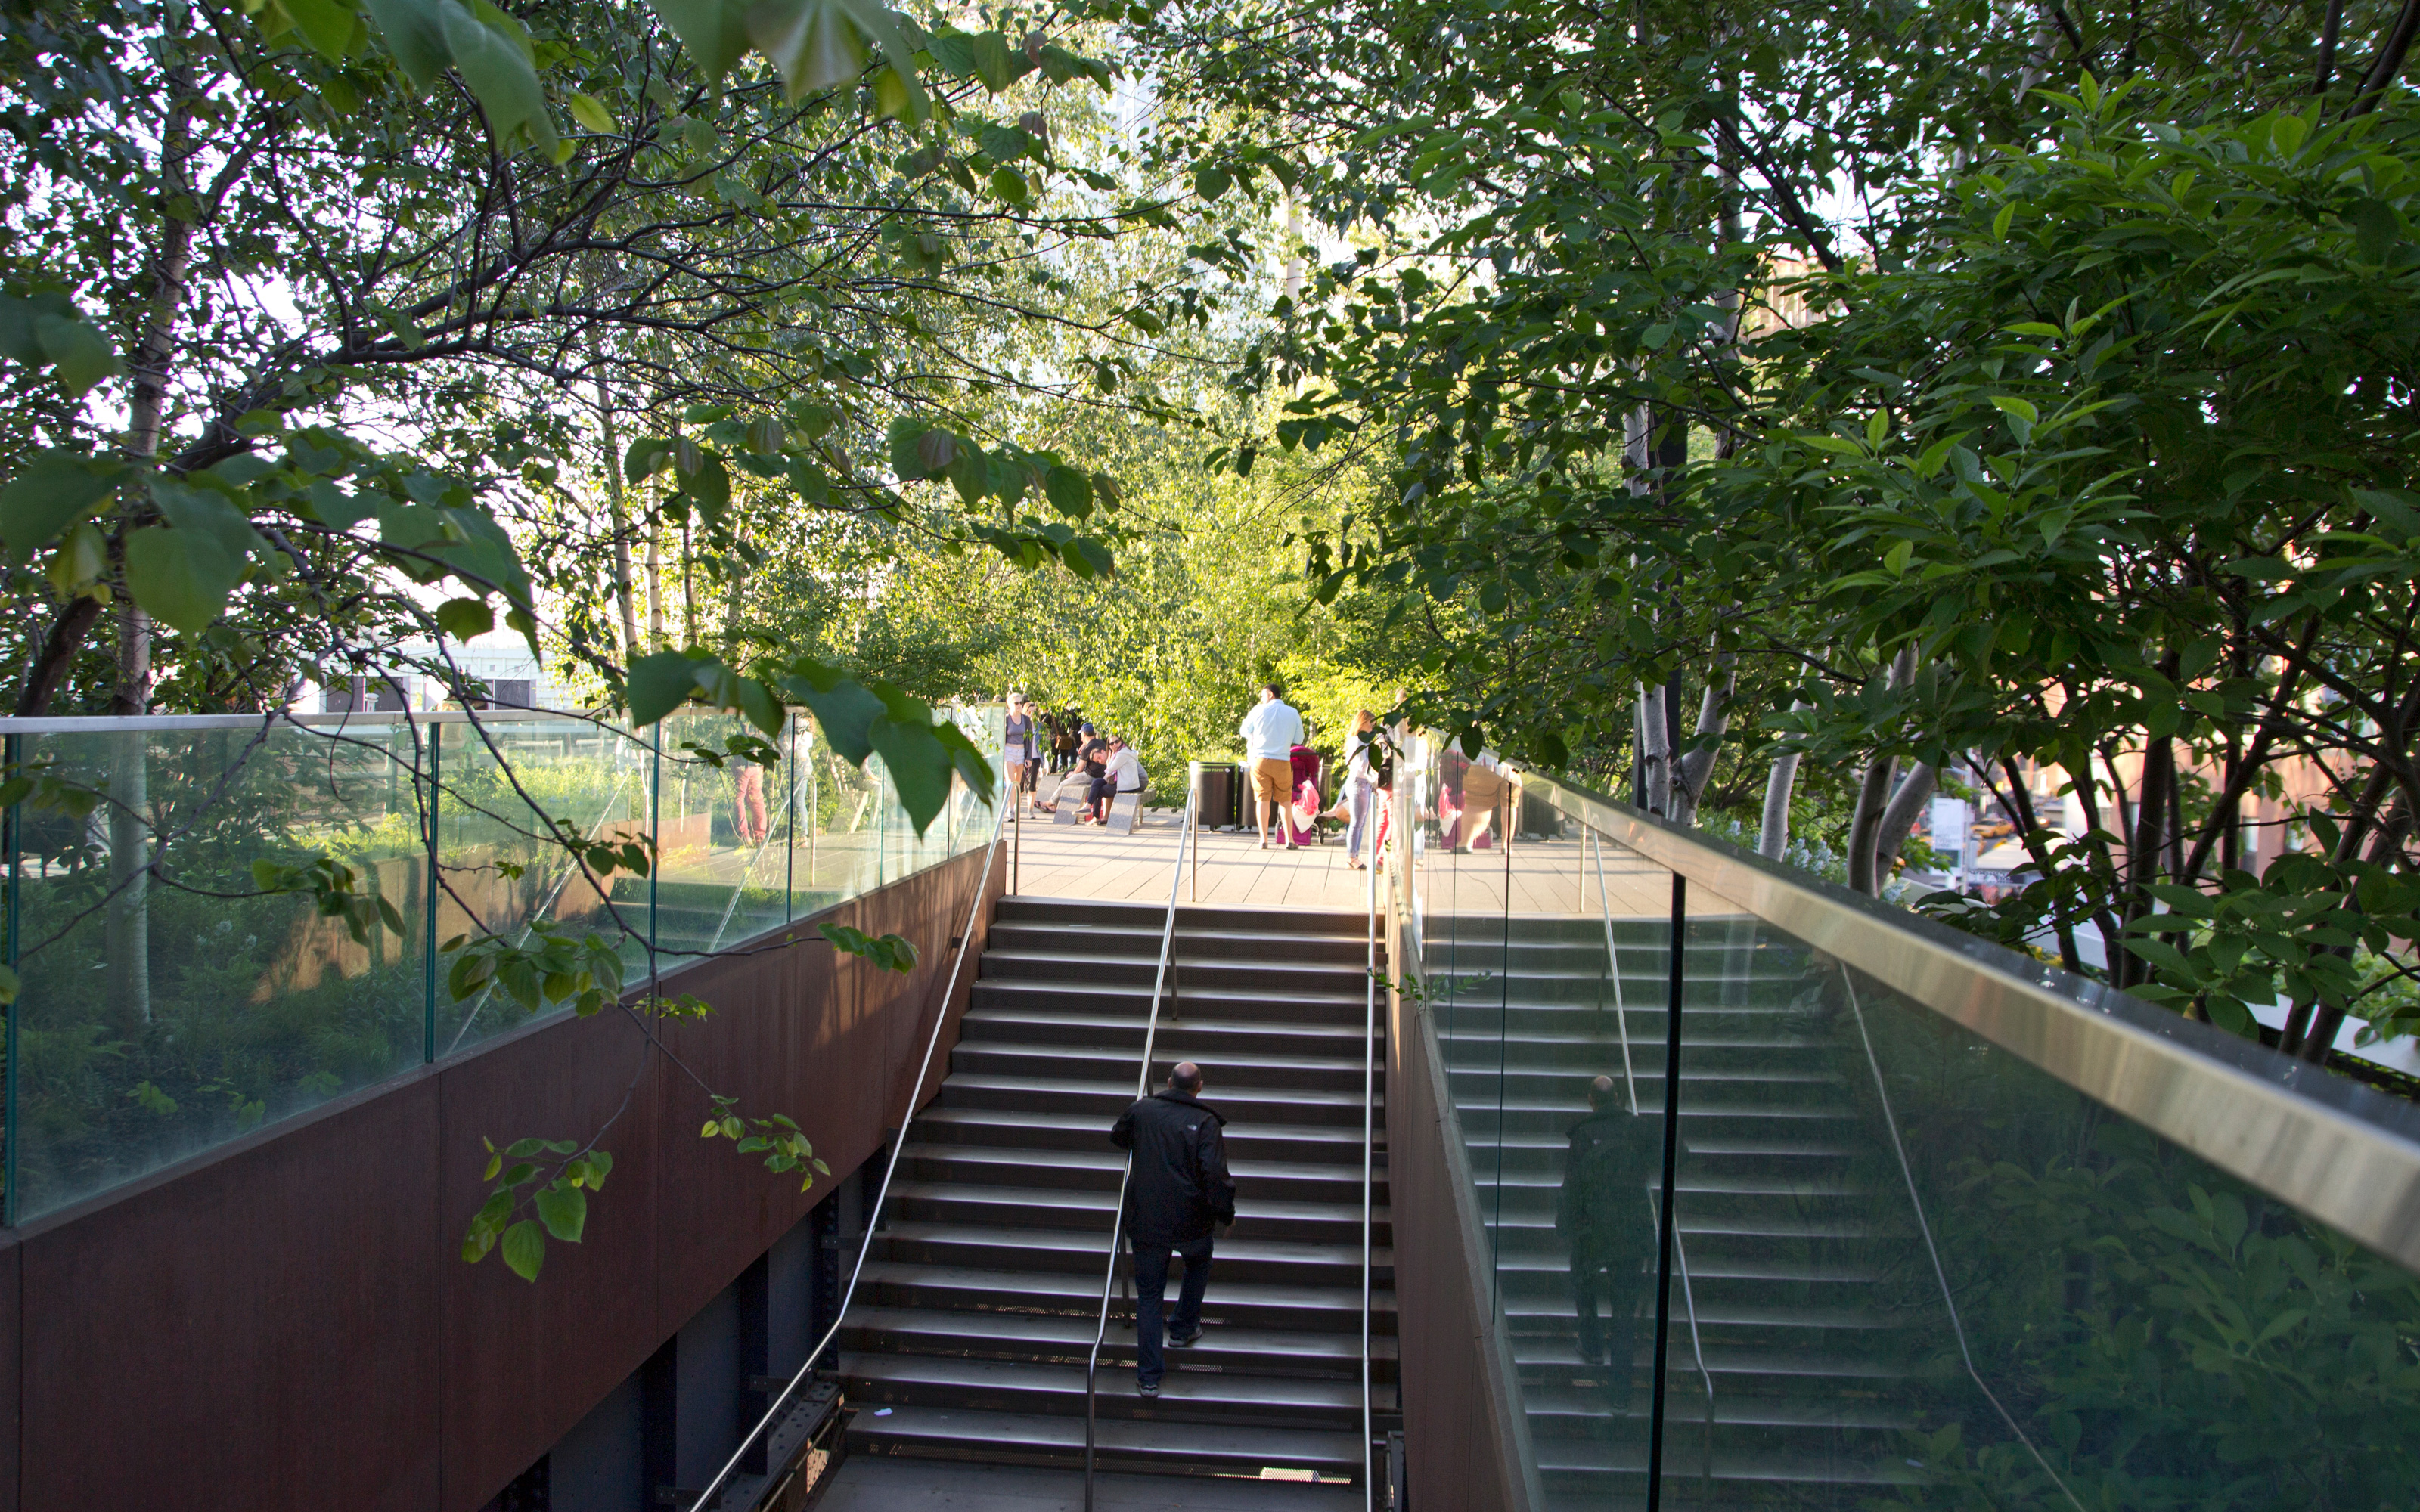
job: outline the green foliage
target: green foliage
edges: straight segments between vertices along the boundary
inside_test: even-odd
[[[919,960],[919,953],[914,944],[895,933],[887,933],[876,938],[853,927],[827,921],[818,925],[819,932],[838,951],[866,960],[877,969],[906,974],[913,970]]]
[[[764,1165],[776,1172],[804,1171],[800,1191],[810,1190],[816,1175],[830,1175],[829,1165],[814,1156],[813,1147],[793,1120],[781,1114],[767,1118],[744,1118],[734,1111],[737,1099],[717,1094],[713,1099],[716,1114],[705,1123],[701,1134],[706,1138],[732,1138],[738,1153],[765,1153]]]
[[[1963,1354],[1939,1308],[1939,1279],[1921,1252],[1886,1270],[1879,1296],[1912,1326],[1913,1402],[1923,1421],[1905,1445],[1916,1480],[1873,1504],[1892,1509],[2067,1504],[2051,1473],[2086,1507],[2117,1509],[2364,1507],[2410,1504],[2413,1447],[2374,1425],[2420,1409],[2420,1280],[2395,1264],[2254,1193],[2000,1051],[1938,1028],[1938,1018],[1869,991],[1862,1001],[1913,1173],[1965,1335]],[[1836,1009],[1827,1010],[1835,1064],[1871,1120],[1882,1116],[1858,1030]],[[1994,1396],[2048,1462],[2048,1473],[1967,1381],[1962,1362],[1970,1354]],[[1859,1167],[1880,1192],[1904,1190],[1894,1156],[1876,1149]],[[1811,967],[1837,989],[1837,967]]]
[[[489,1197],[472,1220],[461,1248],[464,1261],[474,1264],[500,1246],[504,1265],[524,1280],[535,1283],[544,1263],[548,1236],[566,1243],[579,1243],[584,1234],[589,1193],[601,1191],[613,1164],[611,1152],[572,1141],[524,1137],[499,1150],[492,1141],[482,1139],[489,1157],[482,1179],[491,1184]],[[535,1216],[519,1216],[525,1209]]]

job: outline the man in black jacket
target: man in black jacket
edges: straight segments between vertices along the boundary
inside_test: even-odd
[[[1165,1089],[1133,1103],[1109,1133],[1112,1143],[1132,1152],[1123,1221],[1134,1256],[1139,1346],[1139,1388],[1143,1397],[1156,1397],[1164,1369],[1162,1342],[1165,1292],[1171,1253],[1186,1260],[1179,1301],[1173,1316],[1166,1319],[1169,1346],[1189,1346],[1202,1336],[1201,1314],[1212,1258],[1215,1225],[1221,1230],[1234,1222],[1234,1186],[1228,1169],[1222,1137],[1223,1117],[1198,1101],[1203,1075],[1196,1064],[1182,1061],[1174,1067]]]
[[[1596,1076],[1588,1092],[1590,1113],[1571,1129],[1555,1227],[1569,1245],[1579,1358],[1586,1364],[1610,1365],[1618,1390],[1626,1392],[1635,1357],[1635,1318],[1648,1288],[1641,1273],[1655,1251],[1657,1235],[1645,1191],[1660,1173],[1663,1134],[1660,1120],[1638,1117],[1626,1106],[1610,1076]],[[1599,1311],[1601,1302],[1608,1304],[1610,1330]]]

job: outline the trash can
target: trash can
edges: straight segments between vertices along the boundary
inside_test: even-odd
[[[1196,807],[1195,821],[1198,827],[1207,830],[1239,823],[1238,768],[1229,762],[1192,761],[1189,764],[1189,779],[1194,786]]]

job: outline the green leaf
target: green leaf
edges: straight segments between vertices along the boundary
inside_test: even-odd
[[[594,97],[583,92],[575,92],[569,97],[568,107],[574,119],[592,132],[601,135],[612,135],[618,133],[618,125],[606,106]]]
[[[993,193],[1004,201],[1014,206],[1022,207],[1031,203],[1031,187],[1024,174],[1012,167],[1002,166],[994,170],[988,181]]]
[[[483,599],[462,597],[449,600],[436,609],[433,616],[441,631],[458,640],[466,641],[494,629],[493,610]]]
[[[973,35],[968,41],[976,75],[989,92],[997,94],[1008,87],[1013,78],[1007,40],[1003,33],[994,30]]]
[[[781,680],[781,690],[795,702],[805,705],[815,718],[829,746],[845,760],[860,766],[874,748],[871,733],[874,722],[883,717],[885,704],[869,689],[836,668],[811,657],[801,657]]]
[[[627,696],[634,726],[650,726],[683,705],[698,690],[700,671],[714,658],[675,651],[665,651],[633,660],[627,682]]]
[[[1114,569],[1114,558],[1109,549],[1097,540],[1088,536],[1075,536],[1061,546],[1061,557],[1079,578],[1092,579],[1110,576]]]
[[[216,619],[245,569],[245,548],[237,544],[245,536],[258,544],[248,521],[212,490],[194,488],[162,479],[154,481],[153,493],[171,528],[150,527],[135,531],[123,542],[127,584],[139,605],[158,619],[186,634],[199,634]]]
[[[2372,197],[2364,200],[2353,215],[2356,252],[2366,263],[2382,264],[2389,259],[2401,235],[2401,224],[2394,207],[2382,199]]]
[[[511,1226],[504,1233],[502,1243],[503,1257],[508,1268],[527,1281],[535,1282],[544,1260],[546,1241],[538,1222],[524,1218]]]
[[[566,1186],[549,1188],[536,1194],[534,1205],[548,1233],[559,1241],[573,1243],[581,1242],[586,1213],[586,1196],[578,1187]]]
[[[37,316],[33,323],[36,337],[70,395],[80,397],[97,383],[121,371],[117,355],[99,331],[84,319],[69,316],[46,315]]]
[[[701,73],[710,82],[720,81],[749,49],[751,28],[745,0],[649,0],[657,15],[678,37]]]
[[[341,60],[349,49],[356,20],[354,12],[334,0],[280,0],[307,43],[324,57],[333,61]]]
[[[1055,465],[1048,470],[1044,480],[1045,493],[1053,507],[1062,514],[1080,517],[1088,516],[1093,508],[1094,492],[1091,479],[1079,470],[1063,465]]]
[[[777,64],[790,99],[855,83],[864,69],[868,47],[857,29],[835,0],[761,0],[746,11],[747,35]]]
[[[12,566],[22,565],[62,532],[88,517],[128,473],[126,465],[59,450],[29,453],[7,486],[0,488],[0,558]]]
[[[887,449],[892,473],[902,482],[921,481],[930,476],[920,444],[932,428],[913,417],[902,416],[892,420],[887,429]]]
[[[1205,201],[1217,201],[1232,184],[1232,174],[1226,169],[1211,162],[1198,165],[1194,174],[1194,184],[1197,194]]]
[[[2012,396],[1995,395],[1991,398],[1993,405],[2006,413],[2023,419],[2028,425],[2038,423],[2039,417],[2037,408],[2027,400]]]
[[[476,98],[499,144],[510,141],[524,131],[539,148],[551,152],[558,140],[534,67],[520,39],[481,20],[458,4],[442,3],[439,16],[455,67]]]
[[[442,10],[450,0],[362,0],[365,8],[387,40],[388,50],[412,85],[423,91],[430,87],[452,62],[452,52],[445,37]]]

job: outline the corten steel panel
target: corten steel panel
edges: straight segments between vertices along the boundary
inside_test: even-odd
[[[715,1006],[710,1017],[659,1026],[678,1066],[654,1054],[616,1127],[599,1142],[616,1157],[606,1189],[590,1204],[589,1237],[578,1247],[550,1243],[546,1272],[534,1288],[490,1260],[447,1268],[444,1512],[473,1512],[574,1425],[830,1190],[826,1178],[808,1192],[724,1140],[701,1137],[711,1087],[752,1115],[789,1114],[838,1175],[865,1160],[897,1115],[931,1025],[930,1007],[949,971],[947,940],[964,925],[985,858],[978,851],[820,915],[875,934],[898,932],[920,946],[920,966],[903,977],[837,954],[810,925],[795,927],[795,944],[691,964],[663,976],[663,995],[691,994]],[[631,1083],[641,1041],[627,1018],[604,1014],[592,1021],[552,1022],[447,1070],[444,1249],[450,1254],[482,1196],[480,1135],[572,1137],[593,1129]],[[594,1050],[548,1034],[615,1029]],[[970,995],[973,954],[960,974],[959,1000]],[[552,1125],[532,1121],[542,1109],[561,1109]],[[876,1100],[865,1089],[897,1086],[901,1092]],[[968,950],[979,951],[988,903]],[[473,1361],[478,1378],[465,1379],[455,1363]]]
[[[432,1069],[367,1089],[49,1216],[0,1241],[0,1432],[22,1387],[20,1427],[0,1444],[0,1512],[132,1506],[203,1509],[473,1512],[584,1416],[820,1196],[699,1134],[706,1095],[619,1014],[538,1023]],[[838,1173],[864,1158],[898,1117],[985,858],[979,851],[832,911],[838,921],[916,939],[925,960],[905,978],[835,956],[810,926],[797,944],[668,973],[666,993],[694,992],[719,1006],[709,1021],[674,1026],[682,1061],[752,1111],[791,1113]],[[482,1137],[587,1137],[607,1120],[615,1166],[581,1245],[551,1244],[539,1284],[522,1283],[493,1257],[473,1267],[458,1258],[462,1231],[484,1196]],[[962,1011],[973,975],[971,952],[952,1008]],[[987,899],[968,950],[978,951],[991,909]]]
[[[1519,1405],[1493,1333],[1493,1309],[1481,1288],[1468,1238],[1476,1215],[1457,1201],[1456,1186],[1464,1178],[1452,1141],[1460,1137],[1439,1095],[1443,1080],[1432,1031],[1414,1001],[1390,992],[1386,1085],[1390,1212],[1396,1237],[1394,1275],[1409,1505],[1484,1512],[1528,1512],[1535,1503],[1534,1476],[1519,1429]],[[1388,960],[1404,960],[1404,943],[1390,920]]]
[[[438,1257],[429,1241],[442,1215],[436,1196],[437,1083],[418,1072],[397,1085],[346,1100],[295,1125],[263,1133],[121,1191],[49,1215],[21,1230],[23,1506],[30,1512],[82,1512],[96,1507],[420,1509],[438,1497]]]
[[[591,1019],[551,1020],[442,1067],[442,1125],[437,1157],[443,1211],[425,1241],[437,1267],[444,1368],[442,1497],[431,1505],[475,1509],[514,1478],[644,1360],[683,1320],[658,1306],[652,1276],[669,1240],[659,1231],[660,1172],[658,1086],[670,1070],[628,1016],[610,1011]],[[503,1147],[520,1136],[596,1141],[615,1162],[604,1189],[591,1196],[583,1241],[577,1245],[550,1242],[538,1282],[524,1282],[492,1255],[473,1266],[459,1258],[463,1230],[486,1196],[484,1137]]]
[[[19,1326],[21,1315],[22,1251],[13,1236],[0,1236],[0,1512],[15,1512],[20,1504],[20,1473],[22,1447],[20,1400],[22,1342]]]
[[[887,1129],[903,1126],[912,1083],[932,1033],[939,996],[951,973],[948,941],[965,927],[983,867],[979,853],[906,879],[843,910],[839,918],[874,936],[896,932],[918,945],[920,963],[910,974],[885,971],[833,950],[809,928],[772,971],[748,957],[711,962],[667,980],[667,989],[690,992],[719,1006],[712,1019],[674,1026],[666,1041],[706,1085],[738,1099],[740,1112],[760,1117],[783,1112],[796,1120],[833,1173],[847,1173],[879,1149]],[[698,1084],[676,1072],[662,1080],[665,1204],[658,1222],[670,1245],[656,1272],[663,1310],[684,1320],[789,1229],[830,1189],[829,1177],[802,1192],[799,1177],[770,1174],[756,1156],[737,1156],[730,1142],[698,1136],[711,1103]],[[985,900],[939,1045],[927,1095],[939,1085],[991,910]]]

